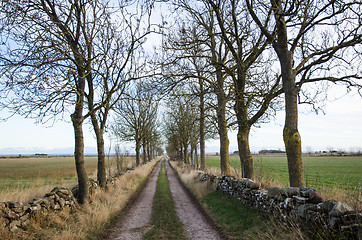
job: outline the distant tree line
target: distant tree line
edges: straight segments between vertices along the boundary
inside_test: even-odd
[[[272,154],[283,153],[287,153],[285,151],[279,150],[261,150],[260,149],[259,154]]]

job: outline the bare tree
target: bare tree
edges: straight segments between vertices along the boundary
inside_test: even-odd
[[[129,154],[128,155],[128,150],[125,148],[122,150],[119,143],[117,143],[114,148],[115,152],[116,163],[117,175],[121,175],[123,171],[127,168],[126,159],[126,158]]]
[[[336,83],[345,83],[348,87],[357,86],[360,90],[361,84],[357,81],[361,79],[360,72],[353,67],[361,64],[360,45],[362,41],[361,32],[360,16],[361,3],[357,1],[283,1],[279,0],[265,1],[246,0],[249,12],[255,23],[259,26],[260,30],[272,45],[279,59],[283,88],[285,95],[285,107],[286,115],[283,135],[288,161],[290,185],[295,187],[304,186],[304,180],[301,145],[301,139],[298,129],[298,98],[302,84],[326,80]],[[269,17],[271,13],[274,18],[273,24],[264,25],[263,21]],[[276,37],[273,33],[276,28]]]
[[[94,47],[94,52],[98,54],[97,63],[93,65],[93,76],[87,75],[87,85],[90,92],[86,95],[90,118],[95,134],[97,142],[98,160],[98,166],[97,179],[101,187],[105,187],[106,181],[104,143],[104,132],[106,127],[109,114],[112,109],[122,96],[129,82],[142,78],[146,75],[144,63],[140,54],[145,38],[150,32],[150,23],[147,22],[151,7],[145,3],[139,2],[120,1],[120,8],[107,13],[106,19],[102,22],[102,28],[100,31],[100,38],[93,42]],[[137,4],[141,5],[141,10],[136,13],[129,11]],[[105,6],[101,9],[106,9],[110,6]],[[125,19],[118,22],[118,18]],[[146,22],[140,21],[145,18]]]
[[[207,112],[210,112],[210,108],[206,102],[210,100],[209,94],[212,94],[210,86],[212,81],[210,66],[208,59],[203,56],[205,51],[202,46],[202,42],[198,38],[203,38],[204,32],[195,26],[186,29],[184,22],[183,26],[179,26],[164,33],[164,39],[163,50],[167,58],[162,60],[163,67],[163,75],[167,80],[167,85],[177,89],[177,85],[181,85],[188,88],[185,93],[179,94],[175,91],[172,92],[173,95],[183,97],[182,94],[194,99],[193,102],[199,106],[198,129],[198,133],[192,133],[193,143],[192,152],[197,151],[197,146],[200,142],[200,168],[205,169],[205,139],[210,136],[207,121],[208,116],[212,115]]]

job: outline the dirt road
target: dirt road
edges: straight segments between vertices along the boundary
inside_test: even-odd
[[[133,240],[142,239],[143,235],[151,228],[150,224],[152,212],[152,207],[157,183],[157,179],[162,161],[160,161],[151,174],[146,185],[139,195],[134,203],[127,210],[119,222],[116,223],[108,235],[106,239],[119,240]],[[166,165],[166,170],[177,214],[181,222],[184,226],[188,239],[196,239],[201,240],[212,239],[214,240],[223,239],[215,228],[209,223],[199,207],[184,189],[177,178],[175,173],[170,166],[167,160]]]

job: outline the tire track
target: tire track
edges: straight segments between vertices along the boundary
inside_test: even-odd
[[[116,223],[114,227],[111,229],[107,239],[114,240],[137,240],[142,239],[143,235],[151,228],[150,223],[152,213],[152,209],[153,201],[156,189],[157,181],[161,165],[162,160],[158,162],[158,163],[150,175],[145,186],[133,204],[128,208],[123,216],[120,221]]]
[[[210,239],[214,240],[223,239],[218,231],[211,225],[197,205],[194,202],[189,195],[181,185],[175,173],[170,166],[167,159],[166,170],[169,181],[170,187],[173,197],[177,214],[184,226],[188,239],[192,239],[205,240]]]

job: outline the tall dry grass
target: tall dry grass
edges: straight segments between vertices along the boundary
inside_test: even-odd
[[[0,228],[0,239],[14,239],[43,239],[66,240],[74,240],[95,239],[104,230],[107,225],[126,205],[132,196],[145,180],[159,159],[154,160],[131,171],[126,173],[116,179],[115,186],[109,187],[107,191],[99,190],[94,194],[92,203],[82,206],[81,209],[73,213],[64,211],[62,214],[50,214],[46,216],[33,219],[29,227],[28,231],[16,233],[2,233]]]
[[[17,202],[26,202],[30,201],[34,198],[39,198],[44,196],[45,194],[50,192],[55,186],[55,184],[47,184],[45,180],[41,178],[37,178],[34,182],[33,181],[30,187],[25,189],[20,187],[10,189],[6,189],[0,192],[0,202],[12,201]],[[71,188],[76,185],[77,182],[74,180],[66,180],[68,181],[60,182],[57,184],[67,188]]]
[[[171,161],[170,162],[173,168],[177,171],[179,176],[184,184],[189,188],[196,198],[201,199],[209,193],[216,190],[216,185],[210,184],[209,181],[200,182],[199,179],[201,176],[199,171],[189,168],[182,164],[178,164],[177,162]]]

